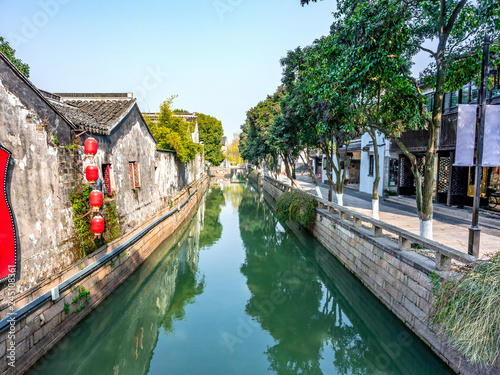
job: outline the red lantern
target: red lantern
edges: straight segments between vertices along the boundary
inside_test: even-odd
[[[87,179],[89,183],[93,183],[97,181],[99,177],[99,171],[97,166],[92,164],[86,167],[86,179]]]
[[[93,233],[97,236],[99,236],[103,233],[104,229],[104,222],[105,224],[103,217],[99,215],[98,215],[94,217],[91,222],[91,229]]]
[[[98,147],[98,145],[97,141],[93,138],[88,138],[84,143],[84,152],[88,155],[96,155]]]
[[[97,209],[102,206],[103,201],[103,197],[102,193],[98,190],[93,190],[90,194],[89,198],[90,202],[90,206],[93,208],[97,208]]]

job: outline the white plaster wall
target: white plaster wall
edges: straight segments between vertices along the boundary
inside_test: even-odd
[[[373,176],[369,176],[369,155],[374,153],[373,145],[370,145],[370,152],[361,151],[360,172],[360,181],[359,190],[365,193],[372,194],[373,188],[373,184],[375,177],[375,167],[374,170]],[[383,136],[379,133],[377,133],[377,140],[379,152],[379,163],[380,173],[379,194],[381,197],[383,194],[383,189],[385,176],[384,169],[384,162],[387,150],[389,149],[388,144],[384,145],[385,141]],[[366,133],[362,135],[361,142],[361,148],[363,148],[372,142],[370,134]]]
[[[26,290],[44,278],[71,264],[74,258],[72,251],[73,244],[67,241],[72,235],[72,208],[66,208],[62,182],[59,176],[58,148],[48,143],[52,136],[44,130],[37,131],[35,123],[26,121],[28,114],[34,114],[43,119],[45,113],[34,113],[33,109],[25,106],[20,99],[8,90],[0,77],[0,143],[11,152],[14,162],[10,193],[12,206],[17,224],[20,244],[19,248],[21,271],[20,275],[21,279],[16,285],[19,292]]]

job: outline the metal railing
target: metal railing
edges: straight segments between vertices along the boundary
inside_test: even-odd
[[[82,270],[59,284],[54,288],[38,297],[32,301],[11,314],[0,321],[0,333],[4,332],[9,329],[12,319],[16,323],[28,316],[32,312],[36,310],[44,304],[52,299],[53,289],[58,289],[59,293],[63,292],[73,287],[80,281],[103,267],[114,258],[118,256],[140,240],[159,224],[179,211],[187,204],[193,195],[197,193],[199,186],[210,176],[205,176],[202,180],[198,182],[197,186],[182,203],[151,223],[146,227],[120,245],[111,252],[106,254]]]

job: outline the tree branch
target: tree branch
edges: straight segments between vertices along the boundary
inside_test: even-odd
[[[432,56],[430,57],[436,58],[436,53],[429,49],[419,45],[415,46],[417,47],[422,50],[422,51],[427,52]]]
[[[467,0],[461,0],[457,5],[454,10],[449,19],[444,29],[444,33],[448,36],[451,32],[457,17],[460,13],[465,4],[466,4]]]

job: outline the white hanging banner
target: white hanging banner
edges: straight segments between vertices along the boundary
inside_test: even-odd
[[[496,167],[500,166],[500,105],[487,105],[486,109],[483,150],[483,160],[482,165],[485,167]]]
[[[474,166],[475,137],[476,129],[476,117],[477,105],[469,104],[459,104],[458,107],[457,133],[455,161],[454,166]]]

